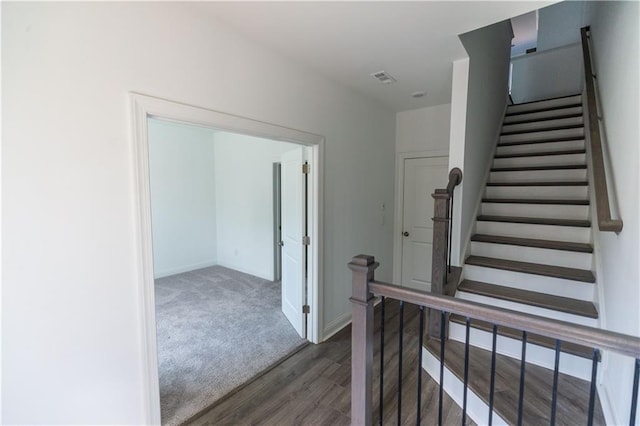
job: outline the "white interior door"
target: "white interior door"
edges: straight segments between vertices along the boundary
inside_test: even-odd
[[[427,158],[411,158],[404,161],[403,217],[402,256],[402,263],[401,280],[402,286],[425,291],[431,291],[433,220],[432,222],[434,201],[431,195],[436,188],[445,188],[448,180],[448,157],[431,157]]]
[[[303,312],[303,306],[305,302],[305,266],[306,246],[302,244],[305,233],[306,201],[306,186],[302,167],[304,162],[304,148],[300,147],[283,154],[281,158],[281,201],[282,239],[283,243],[282,250],[282,311],[300,336],[304,337],[306,316]]]

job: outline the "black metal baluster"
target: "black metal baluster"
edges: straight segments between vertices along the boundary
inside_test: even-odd
[[[489,408],[489,412],[488,425],[491,426],[492,424],[492,419],[494,399],[495,381],[496,356],[497,344],[497,328],[498,326],[494,324],[492,334],[492,349],[491,372],[490,385]]]
[[[556,425],[555,424],[557,401],[558,380],[559,374],[559,365],[561,346],[561,341],[556,339],[555,354],[554,373],[552,393],[551,411],[550,426]]]
[[[640,359],[636,359],[635,362],[634,380],[633,381],[632,396],[630,416],[630,420],[629,422],[630,426],[632,426],[635,424],[637,407],[638,396],[638,392],[640,377]]]
[[[596,380],[597,372],[599,357],[599,350],[594,348],[592,359],[592,371],[591,378],[590,393],[588,413],[588,426],[593,426],[593,417],[595,404],[596,384]]]
[[[383,296],[381,300],[381,314],[380,337],[380,375],[379,398],[379,425],[382,426],[383,420],[383,394],[384,386],[383,388],[384,378],[383,380],[384,372],[384,349],[385,343],[384,339],[385,319],[385,297]]]
[[[438,421],[438,425],[442,426],[443,422],[443,389],[444,371],[445,349],[445,327],[446,315],[445,311],[441,311],[440,338],[440,368],[439,391],[439,402]]]
[[[468,380],[469,358],[469,350],[470,328],[470,319],[468,316],[466,319],[465,350],[464,367],[463,401],[462,426],[466,426],[467,395],[468,393]]]
[[[449,221],[448,244],[448,262],[447,267],[448,273],[451,273],[451,254],[452,250],[451,246],[452,232],[452,224],[453,220],[452,216],[453,208],[453,191],[451,192],[450,205],[448,215]]]
[[[400,300],[399,325],[399,338],[398,361],[398,398],[397,421],[399,426],[401,423],[401,411],[402,389],[402,374],[403,352],[403,324],[404,302]]]
[[[424,306],[420,306],[419,329],[418,359],[417,372],[418,375],[417,380],[417,418],[416,425],[419,426],[421,423],[421,404],[422,382],[422,358],[424,327]]]
[[[522,425],[523,417],[524,394],[525,374],[526,355],[527,333],[526,331],[523,331],[522,338],[522,348],[521,361],[520,384],[519,392],[518,413],[517,424],[520,426]]]

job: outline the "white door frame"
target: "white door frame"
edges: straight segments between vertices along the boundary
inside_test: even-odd
[[[426,151],[408,152],[396,153],[395,200],[394,223],[393,252],[393,282],[401,286],[402,264],[402,244],[404,197],[404,186],[405,160],[410,159],[436,157],[449,157],[449,150],[428,150]]]
[[[324,157],[324,137],[309,133],[195,106],[131,92],[130,101],[133,134],[132,138],[135,203],[135,234],[137,251],[139,306],[140,311],[142,362],[147,368],[143,371],[144,397],[147,401],[146,423],[161,424],[160,411],[159,376],[158,370],[154,289],[151,214],[147,119],[151,117],[214,128],[226,131],[280,141],[294,143],[312,148],[311,170],[309,174],[309,195],[307,208],[311,241],[308,258],[308,302],[310,306],[308,339],[317,344],[320,339],[320,325],[322,321],[322,240],[323,220],[322,211],[323,189],[321,174]]]

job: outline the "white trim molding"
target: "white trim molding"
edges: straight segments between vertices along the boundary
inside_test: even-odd
[[[202,126],[230,132],[297,144],[309,147],[312,153],[310,178],[309,219],[313,225],[310,231],[311,242],[308,264],[309,279],[308,286],[308,301],[310,308],[309,340],[317,344],[322,339],[320,326],[323,322],[321,301],[323,300],[322,287],[323,218],[322,211],[323,192],[322,175],[324,156],[324,137],[306,132],[156,97],[129,92],[132,123],[132,153],[133,158],[136,229],[135,235],[137,248],[138,282],[138,293],[140,308],[142,362],[146,367],[143,371],[144,397],[147,402],[145,417],[147,424],[161,424],[155,312],[150,189],[147,122],[150,117]]]

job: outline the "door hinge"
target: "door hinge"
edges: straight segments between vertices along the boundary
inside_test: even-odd
[[[306,163],[302,165],[302,170],[303,174],[309,174],[310,172],[310,164],[308,163]]]
[[[303,314],[309,314],[310,312],[310,306],[306,304],[302,307]]]
[[[303,236],[302,239],[302,244],[307,246],[310,245],[310,237],[308,236]]]

